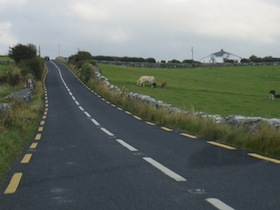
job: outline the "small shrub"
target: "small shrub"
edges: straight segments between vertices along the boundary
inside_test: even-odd
[[[43,75],[44,71],[44,62],[42,58],[38,57],[36,57],[22,61],[20,65],[23,70],[22,73],[24,76],[30,73],[34,75],[37,80],[42,80]]]
[[[90,79],[92,75],[92,71],[90,65],[91,64],[85,63],[87,64],[83,64],[81,70],[82,78],[84,82],[85,80],[86,84]]]

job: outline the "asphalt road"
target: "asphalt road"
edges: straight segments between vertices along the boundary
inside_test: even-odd
[[[219,145],[207,140],[197,138],[149,123],[130,113],[106,101],[83,85],[65,66],[55,61],[46,61],[49,70],[46,80],[46,106],[36,133],[30,144],[15,162],[7,176],[7,183],[1,186],[0,209],[122,209],[179,209],[202,210],[221,209],[225,210],[236,209],[256,210],[260,209],[280,209],[280,161],[258,156],[253,158],[248,151]]]

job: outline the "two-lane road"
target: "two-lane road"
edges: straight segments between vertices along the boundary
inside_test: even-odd
[[[280,173],[280,166],[277,160],[268,161],[252,157],[245,151],[220,145],[215,145],[211,142],[154,125],[108,102],[87,88],[63,65],[55,61],[47,61],[48,73],[46,80],[46,106],[38,130],[30,144],[14,164],[8,175],[10,179],[1,187],[0,204],[0,209],[192,209],[280,209],[280,182],[278,181]]]

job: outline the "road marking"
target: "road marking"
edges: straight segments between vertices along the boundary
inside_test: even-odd
[[[121,145],[125,147],[132,152],[135,152],[139,150],[137,149],[123,141],[124,140],[118,139],[115,140],[121,144]]]
[[[174,131],[172,129],[165,127],[161,127],[163,130],[171,132],[172,131]]]
[[[218,209],[221,210],[234,210],[233,208],[224,203],[218,199],[214,198],[209,198],[205,200],[207,201]]]
[[[48,107],[48,104],[45,104],[45,107]]]
[[[112,107],[116,107],[116,105],[112,104],[111,105]]]
[[[40,140],[42,135],[41,134],[37,134],[35,137],[35,140]]]
[[[275,163],[280,164],[280,160],[279,160],[272,158],[267,157],[254,153],[248,153],[248,155],[256,158],[268,161]]]
[[[212,141],[207,141],[207,143],[220,147],[231,150],[236,150],[236,148],[226,145],[216,142]]]
[[[32,143],[30,147],[30,149],[35,149],[37,147],[38,143]]]
[[[45,100],[45,103],[48,104],[48,100]]]
[[[91,120],[96,126],[100,126],[100,125],[95,119],[91,119]]]
[[[78,105],[80,105],[78,101],[75,101],[76,105],[80,106]]]
[[[43,127],[39,127],[38,130],[40,132],[44,131],[43,130]]]
[[[157,125],[156,124],[146,121],[146,124],[153,126]]]
[[[197,137],[186,133],[181,133],[181,135],[189,138],[196,139],[197,139]]]
[[[102,127],[101,130],[105,133],[110,136],[114,136],[114,134],[113,134],[109,131],[106,129]]]
[[[76,100],[76,99],[73,95],[72,98],[75,102]]]
[[[84,114],[89,118],[91,118],[91,115],[87,112],[85,110]]]
[[[177,181],[187,181],[186,179],[169,169],[164,166],[158,162],[149,157],[143,157],[143,159],[158,169],[171,178],[176,180]]]
[[[79,109],[82,111],[84,111],[84,108],[81,106],[79,106]]]
[[[117,109],[121,111],[123,111],[123,109],[119,107]]]
[[[48,112],[46,111],[45,110],[44,115],[47,115]]]
[[[11,179],[9,184],[4,193],[5,194],[10,194],[15,193],[18,187],[22,177],[23,173],[15,173]]]
[[[43,119],[40,123],[40,125],[44,125],[45,123],[45,121]]]
[[[32,154],[26,154],[21,161],[21,163],[26,164],[29,162],[32,156]]]
[[[42,119],[46,119],[46,116],[43,116]]]
[[[69,92],[69,95],[72,96],[73,96],[72,92]]]
[[[142,120],[143,119],[135,115],[133,117],[138,120]]]
[[[128,111],[125,111],[125,113],[131,115],[132,113]]]

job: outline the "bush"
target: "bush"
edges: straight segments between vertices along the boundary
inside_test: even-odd
[[[83,64],[83,65],[81,69],[82,79],[86,82],[88,82],[90,79],[93,73],[93,71],[91,67],[92,67],[92,65],[88,63],[87,63]]]
[[[95,63],[90,53],[88,52],[83,51],[79,51],[76,55],[73,55],[69,57],[69,63],[75,65],[76,67],[76,68],[80,69],[83,65],[85,63],[90,63],[94,65],[95,65]]]
[[[39,57],[34,57],[36,58],[33,58],[22,61],[20,65],[22,69],[22,74],[25,76],[30,73],[35,76],[36,79],[41,81],[42,79],[43,74],[44,70],[44,63],[43,59]]]
[[[36,46],[32,44],[26,45],[19,44],[12,48],[11,47],[11,51],[9,55],[9,56],[14,59],[16,63],[18,63],[24,60],[36,57],[37,52],[36,47]]]
[[[21,79],[20,74],[17,70],[12,70],[10,71],[5,72],[1,74],[0,75],[0,84],[2,84],[6,83],[14,87],[15,86],[19,85]]]

